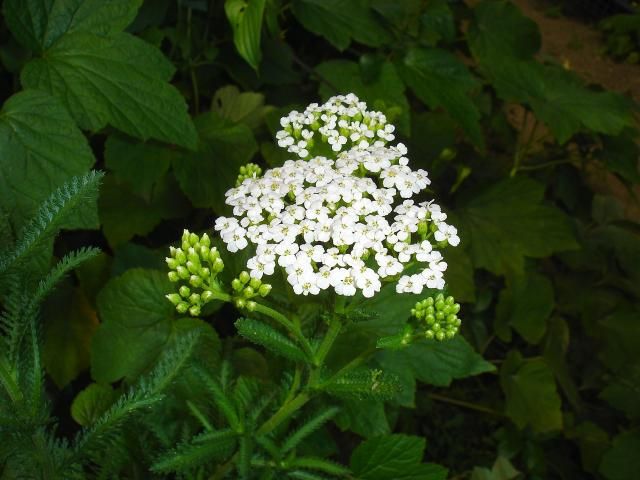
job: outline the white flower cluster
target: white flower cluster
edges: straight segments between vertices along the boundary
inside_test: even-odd
[[[444,287],[443,274],[447,267],[440,252],[433,247],[459,244],[456,228],[445,223],[446,215],[434,202],[417,203],[411,198],[431,184],[426,171],[410,169],[404,145],[388,147],[381,142],[372,142],[340,153],[335,160],[317,156],[309,160],[287,160],[282,167],[267,170],[263,177],[245,179],[242,184],[226,192],[226,203],[233,207],[233,217],[218,217],[215,226],[230,253],[245,249],[250,243],[255,247],[255,255],[246,263],[252,277],[257,279],[273,274],[277,265],[285,269],[288,279],[296,294],[313,295],[331,287],[338,295],[353,296],[359,291],[366,297],[370,297],[380,290],[382,281],[397,281],[396,292],[421,293],[424,288],[440,289]],[[351,105],[365,118],[374,118],[354,95],[333,98],[327,103],[339,109]],[[402,274],[413,263],[423,267],[417,274]]]
[[[331,147],[329,151],[323,152],[321,148],[318,153],[340,152],[354,148],[365,149],[371,146],[381,147],[394,140],[394,125],[388,124],[385,115],[380,112],[372,111],[367,111],[366,103],[361,101],[353,94],[333,96],[323,106],[315,103],[308,106],[303,113],[294,110],[280,120],[283,130],[278,131],[276,137],[279,146],[284,148],[302,158],[308,158],[314,146],[318,146],[316,132],[323,143]]]

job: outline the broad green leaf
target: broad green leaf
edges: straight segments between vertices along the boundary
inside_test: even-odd
[[[359,400],[343,400],[341,403],[341,408],[339,413],[335,420],[336,425],[343,431],[350,431],[365,438],[372,438],[391,433],[391,428],[385,411],[384,402],[380,400],[370,399],[361,399]]]
[[[262,57],[260,46],[262,23],[266,0],[226,0],[224,5],[226,15],[232,27],[235,45],[238,52],[255,70],[257,70]]]
[[[3,7],[8,26],[19,41],[26,47],[36,52],[40,53],[50,47],[64,34],[80,31],[89,32],[100,35],[120,32],[132,22],[143,0],[5,0]]]
[[[547,277],[535,272],[524,272],[526,273],[511,276],[507,276],[507,284],[505,289],[501,291],[496,313],[497,317],[496,334],[509,341],[511,337],[509,326],[514,328],[528,343],[537,344],[542,338],[546,330],[547,320],[554,307],[554,293],[552,284]]]
[[[553,66],[545,66],[532,61],[528,62],[516,61],[504,61],[499,64],[492,63],[483,67],[491,79],[500,97],[507,101],[526,103],[531,107],[537,118],[548,125],[558,142],[564,143],[574,134],[581,131],[588,130],[615,136],[633,124],[630,101],[620,94],[609,92],[598,92],[590,90],[572,73]]]
[[[442,41],[446,43],[452,42],[455,38],[456,32],[454,17],[447,0],[433,0],[428,2],[424,11],[420,18],[421,29],[420,34],[420,38],[425,41],[427,45],[434,46]]]
[[[470,48],[475,57],[490,60],[501,59],[505,61],[510,58],[523,60],[532,59],[534,54],[539,50],[541,43],[540,35],[536,23],[523,15],[515,4],[506,0],[486,0],[481,2],[474,8],[475,20],[470,25],[467,35]]]
[[[552,370],[559,384],[568,400],[576,409],[580,408],[580,398],[577,385],[571,375],[566,355],[570,340],[570,330],[566,321],[559,317],[551,317],[544,342],[544,347],[543,356],[549,366]]]
[[[43,305],[44,329],[44,343],[42,352],[43,362],[46,370],[59,388],[63,387],[73,380],[82,372],[88,368],[90,363],[90,350],[91,340],[98,326],[95,310],[91,306],[82,290],[68,286],[58,289]]]
[[[386,480],[390,479],[403,480],[445,480],[447,476],[447,470],[439,465],[431,464],[421,464],[425,448],[425,438],[400,434],[393,434],[370,439],[362,443],[353,451],[350,462],[350,466],[355,478],[362,480]]]
[[[87,172],[95,160],[86,139],[67,112],[57,99],[43,92],[32,90],[26,90],[8,98],[0,112],[0,203],[15,223],[22,224],[25,217],[31,216],[42,202],[56,189],[71,177]],[[96,228],[97,224],[94,214],[94,220],[89,222],[91,216],[77,217],[74,222],[76,228]]]
[[[340,93],[355,93],[359,98],[367,103],[369,109],[382,111],[387,117],[390,122],[396,124],[402,133],[409,134],[410,130],[410,109],[405,93],[405,87],[393,64],[389,62],[382,63],[378,74],[374,81],[368,83],[364,80],[361,66],[354,62],[343,60],[331,60],[320,64],[316,67],[316,71],[338,89]],[[324,101],[331,96],[337,94],[327,84],[319,82],[319,93]]]
[[[133,192],[138,194],[148,201],[151,196],[155,185],[169,170],[171,160],[176,153],[165,147],[152,143],[142,143],[131,140],[121,135],[114,134],[109,136],[105,144],[104,157],[106,167],[123,183]]]
[[[111,386],[101,384],[93,383],[89,385],[76,396],[71,406],[71,415],[76,422],[85,427],[92,425],[114,403],[118,396]]]
[[[499,182],[473,198],[466,206],[456,212],[458,223],[453,222],[463,229],[463,241],[468,245],[475,268],[484,268],[496,274],[502,274],[509,271],[523,272],[525,257],[543,258],[559,251],[575,249],[577,245],[569,218],[556,208],[542,204],[544,193],[544,187],[533,180],[523,177],[516,177]]]
[[[618,374],[604,389],[600,394],[600,397],[612,406],[625,413],[631,419],[636,419],[640,418],[640,362],[628,366],[622,369]]]
[[[502,456],[498,456],[491,470],[481,467],[475,467],[472,472],[471,480],[513,480],[520,476],[520,472],[516,470],[508,459]]]
[[[636,431],[630,431],[618,435],[613,441],[612,447],[603,456],[599,471],[608,480],[635,480],[640,470],[640,457],[638,453],[640,450],[640,434]]]
[[[147,199],[133,192],[127,187],[118,183],[113,177],[108,177],[101,191],[99,202],[99,212],[104,234],[112,247],[124,243],[137,235],[143,236],[151,232],[163,219],[167,219],[183,217],[189,210],[188,202],[181,193],[174,178],[167,175],[158,181]]]
[[[472,91],[478,87],[479,83],[463,63],[454,55],[447,51],[435,48],[427,49],[413,48],[408,51],[403,60],[400,71],[403,79],[419,99],[432,109],[442,107],[458,123],[476,146],[482,147],[484,142],[479,122],[480,118],[480,113],[470,96]]]
[[[200,136],[200,141],[197,151],[193,153],[186,153],[175,158],[173,162],[174,171],[182,190],[196,207],[213,208],[216,213],[222,213],[226,210],[224,193],[235,185],[240,166],[249,162],[258,149],[251,130],[245,125],[234,125],[211,112],[195,118],[195,123]]]
[[[390,35],[375,17],[369,6],[368,0],[294,0],[292,7],[293,13],[299,22],[309,31],[323,37],[339,50],[343,51],[349,46],[352,40],[373,47],[381,46],[390,40]]]
[[[264,105],[264,96],[262,93],[250,92],[241,92],[235,85],[230,85],[218,89],[214,95],[211,105],[211,109],[216,112],[223,118],[235,123],[242,123],[253,129],[257,128],[262,124],[265,113],[272,108]]]
[[[553,374],[545,360],[539,358],[524,360],[519,352],[513,351],[506,358],[502,366],[500,374],[500,382],[506,397],[506,413],[520,429],[530,425],[534,432],[543,433],[562,429],[563,424],[560,397],[557,392]]]
[[[136,376],[152,364],[165,347],[171,333],[174,308],[172,304],[165,299],[164,295],[173,290],[173,285],[169,281],[165,273],[151,270],[133,269],[111,280],[98,295],[97,303],[101,324],[93,339],[91,353],[92,375],[95,380],[102,383],[109,383],[124,377]]]
[[[474,271],[470,256],[463,248],[447,248],[443,253],[445,259],[448,265],[445,275],[447,292],[455,298],[457,302],[474,302],[476,298],[475,292]]]
[[[158,49],[135,37],[124,33],[119,33],[106,37],[84,32],[76,32],[62,36],[41,58],[36,58],[26,65],[21,74],[22,83],[27,88],[35,88],[49,92],[63,102],[81,128],[97,132],[108,124],[130,135],[144,140],[152,138],[191,148],[196,144],[196,132],[188,115],[185,100],[179,92],[167,82],[174,72],[174,68]]]
[[[405,406],[412,406],[414,402],[415,386],[416,380],[435,386],[449,386],[453,380],[495,371],[495,367],[477,354],[465,339],[458,335],[451,340],[442,342],[432,341],[417,341],[404,349],[391,351],[383,350],[377,354],[376,358],[384,370],[397,375],[403,385],[403,393],[398,400]]]

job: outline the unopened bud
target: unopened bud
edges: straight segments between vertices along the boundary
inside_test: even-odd
[[[258,292],[261,297],[266,297],[270,292],[272,288],[273,287],[269,284],[263,284],[259,287]]]
[[[179,292],[180,296],[181,296],[184,298],[190,297],[189,296],[191,292],[190,289],[186,286],[184,285],[180,287]]]
[[[173,305],[177,305],[181,302],[181,298],[179,294],[175,293],[171,293],[173,294],[168,294],[165,296]]]
[[[173,271],[169,271],[171,272],[168,272],[168,277],[171,282],[178,282],[180,279],[177,272]]]
[[[244,271],[242,271],[238,277],[242,284],[247,284],[251,278],[248,272]]]
[[[183,301],[176,305],[176,309],[178,312],[178,313],[182,314],[186,313],[189,308],[189,304]]]
[[[195,316],[199,316],[201,312],[201,308],[197,305],[192,305],[189,309],[189,311],[190,315]]]

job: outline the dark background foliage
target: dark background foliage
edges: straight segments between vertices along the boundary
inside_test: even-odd
[[[396,438],[395,443],[368,444],[367,455],[380,449],[417,452],[382,476],[367,474],[354,453],[350,465],[365,478],[442,478],[442,470],[402,477],[398,472],[421,460],[425,448],[415,436],[426,438],[426,458],[449,468],[449,478],[483,480],[574,478],[634,479],[640,469],[640,307],[640,256],[636,106],[630,98],[589,84],[554,58],[539,55],[541,40],[538,27],[510,2],[495,0],[465,3],[443,0],[112,0],[50,0],[45,2],[4,0],[0,36],[0,243],[4,262],[42,202],[66,181],[94,169],[105,171],[98,196],[89,195],[67,212],[56,228],[21,265],[24,286],[34,285],[54,261],[77,247],[98,246],[103,250],[59,285],[41,308],[42,361],[47,373],[46,388],[55,420],[53,437],[71,439],[108,407],[125,387],[153,369],[162,353],[185,332],[203,330],[208,339],[200,363],[216,365],[223,349],[239,373],[266,382],[280,380],[284,366],[263,350],[235,338],[236,311],[229,306],[204,314],[202,320],[178,319],[163,295],[170,290],[163,263],[167,246],[179,238],[184,227],[200,232],[211,229],[215,215],[225,213],[224,192],[234,183],[239,167],[252,160],[265,168],[279,165],[287,156],[272,142],[281,114],[335,94],[354,92],[398,126],[398,138],[408,145],[411,164],[430,171],[433,193],[461,231],[462,245],[448,252],[448,291],[462,303],[463,340],[375,357],[376,364],[399,377],[404,390],[390,401],[343,402],[341,413],[309,441],[308,450],[346,463],[361,439]],[[125,430],[114,470],[120,478],[145,478],[161,450],[194,433],[193,416],[183,399],[199,397],[195,381],[185,383],[164,416],[156,415],[157,437],[169,440],[145,444]],[[388,294],[376,301],[379,319],[363,330],[390,332],[412,303]],[[363,335],[358,329],[337,346],[345,359]],[[3,478],[13,478],[15,468],[1,455]],[[8,279],[3,277],[0,299],[9,311]],[[227,261],[230,278],[241,270],[241,259]],[[394,431],[415,437],[385,437]]]

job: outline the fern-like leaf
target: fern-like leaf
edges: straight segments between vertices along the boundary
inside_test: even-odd
[[[339,410],[337,407],[330,407],[325,409],[306,422],[288,437],[282,446],[281,450],[283,454],[287,453],[295,448],[307,437],[318,429],[337,414]]]
[[[197,467],[206,463],[227,458],[233,451],[235,447],[237,439],[237,433],[230,429],[226,429],[213,432],[208,432],[201,434],[171,450],[163,455],[152,465],[151,470],[158,473],[181,472],[192,470]]]
[[[309,472],[302,470],[296,470],[288,473],[288,477],[298,480],[330,480],[331,477],[322,476],[315,473]]]
[[[203,383],[211,394],[214,402],[230,426],[232,430],[238,432],[242,431],[242,426],[235,406],[233,401],[223,390],[216,380],[209,375],[206,371],[201,368],[197,368],[196,371],[200,377]]]
[[[401,390],[401,385],[398,378],[394,375],[375,369],[368,369],[364,368],[350,372],[324,383],[319,389],[338,397],[356,399],[371,399],[388,400],[394,398]]]
[[[276,329],[265,323],[247,318],[240,318],[235,323],[238,333],[252,342],[261,345],[268,350],[276,354],[293,361],[309,362],[309,359],[302,349],[298,347],[295,343]]]
[[[96,198],[100,182],[104,174],[98,171],[92,171],[82,176],[74,177],[51,194],[42,204],[34,217],[24,228],[14,249],[0,258],[0,275],[22,261],[46,239],[54,235],[68,216],[72,212],[81,204]]]
[[[301,468],[319,471],[328,474],[338,476],[345,476],[350,474],[350,470],[346,467],[342,465],[332,461],[316,457],[309,457],[298,457],[288,462],[288,465],[292,468]]]

